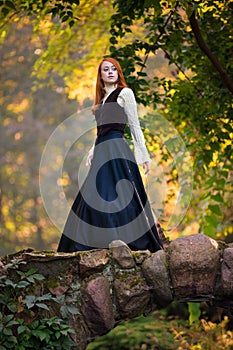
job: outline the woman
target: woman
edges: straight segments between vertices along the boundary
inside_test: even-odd
[[[75,200],[67,220],[58,248],[59,252],[70,252],[88,250],[95,248],[106,248],[112,240],[124,240],[132,250],[143,250],[147,249],[153,252],[163,248],[159,237],[137,164],[142,164],[146,175],[150,169],[150,160],[138,119],[136,102],[132,90],[127,87],[120,65],[114,58],[105,58],[100,63],[97,76],[95,102],[93,110],[97,124],[97,136],[95,144],[89,152],[87,163],[90,167],[88,175]],[[123,136],[127,122],[129,126],[133,139],[135,158]]]

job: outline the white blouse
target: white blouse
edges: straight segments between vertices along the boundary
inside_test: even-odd
[[[117,103],[122,107],[123,107],[126,114],[128,118],[128,122],[133,141],[134,147],[134,152],[136,160],[138,164],[142,164],[147,161],[151,160],[148,153],[145,143],[144,136],[141,129],[137,111],[137,106],[135,98],[133,91],[129,88],[125,87],[120,92],[117,99]],[[116,88],[115,85],[110,87],[104,87],[107,93],[103,100],[104,104],[107,98]],[[94,144],[88,154],[88,159],[93,156],[94,148]]]

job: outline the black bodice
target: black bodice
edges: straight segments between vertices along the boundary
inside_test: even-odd
[[[102,103],[100,104],[95,112],[95,117],[97,124],[97,136],[103,136],[107,134],[111,130],[117,130],[124,133],[125,128],[127,121],[127,116],[125,112],[123,107],[121,107],[117,102],[118,96],[123,88],[117,88],[109,95],[104,104]]]

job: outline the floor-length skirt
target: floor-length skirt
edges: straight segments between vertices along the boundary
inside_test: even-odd
[[[58,247],[58,252],[68,252],[81,251],[99,248],[108,248],[109,244],[114,240],[122,240],[133,250],[147,250],[154,252],[163,248],[155,225],[153,215],[136,161],[132,152],[122,133],[118,131],[113,130],[108,132],[105,136],[99,136],[96,140],[94,154],[91,166],[87,176],[79,191],[68,216]]]

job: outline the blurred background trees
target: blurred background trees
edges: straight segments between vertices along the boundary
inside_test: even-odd
[[[0,250],[1,254],[16,251],[25,247],[29,246],[39,250],[56,248],[60,233],[48,217],[44,209],[39,189],[39,169],[42,153],[49,137],[54,130],[61,122],[81,108],[92,105],[93,89],[96,70],[96,61],[103,53],[103,45],[106,52],[107,24],[108,8],[101,9],[97,4],[91,1],[85,2],[79,6],[79,16],[76,27],[71,31],[70,27],[60,21],[57,15],[52,19],[50,14],[46,14],[46,8],[40,12],[36,2],[24,2],[25,9],[14,10],[18,5],[22,6],[23,2],[16,2],[12,3],[8,1],[2,5],[1,48],[1,137],[0,175],[1,185],[0,217],[1,221],[0,235],[2,244]],[[27,11],[27,4],[35,9],[34,14]],[[78,168],[78,163],[74,168],[75,172]],[[73,198],[76,193],[74,185]],[[100,41],[98,48],[96,40]]]
[[[148,179],[144,179],[146,186],[153,194],[150,199],[168,239],[192,233],[204,233],[216,239],[232,242],[233,227],[232,206],[232,128],[233,106],[232,98],[233,38],[233,0],[216,1],[208,0],[199,1],[109,0],[15,0],[0,0],[0,70],[1,74],[0,101],[0,254],[4,255],[30,246],[38,250],[56,249],[61,233],[47,215],[40,193],[39,178],[40,161],[48,139],[58,125],[76,112],[89,111],[93,101],[97,65],[104,55],[110,55],[120,60],[128,84],[134,91],[138,102],[141,123],[152,160],[152,170]],[[90,349],[124,348],[129,349],[163,349],[174,349],[174,343],[181,349],[227,349],[232,347],[233,338],[229,321],[222,310],[210,310],[208,305],[179,305],[158,312],[145,319],[141,318],[123,325],[90,345]],[[77,171],[91,144],[93,136],[84,134],[71,148],[65,160],[62,177],[59,181],[69,202],[75,198],[77,189]],[[202,328],[191,327],[181,318],[197,321],[202,311]],[[82,122],[81,117],[77,114],[77,125]],[[214,322],[222,321],[216,326]]]

